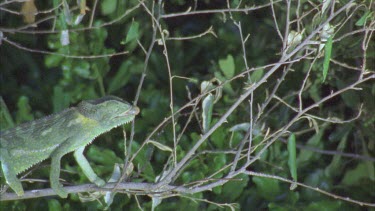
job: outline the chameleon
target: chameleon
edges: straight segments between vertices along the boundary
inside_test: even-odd
[[[89,180],[93,183],[100,187],[105,185],[105,181],[98,177],[83,154],[85,147],[93,141],[98,136],[114,128],[132,121],[139,112],[139,108],[128,103],[120,98],[113,96],[108,96],[97,99],[82,101],[75,107],[68,108],[58,113],[25,123],[10,129],[0,132],[0,160],[2,169],[6,182],[9,186],[18,196],[22,196],[24,192],[22,185],[17,175],[25,171],[34,165],[51,157],[50,178],[50,184],[52,189],[62,198],[66,198],[68,194],[59,182],[61,158],[66,154],[74,151],[74,155],[75,159]]]

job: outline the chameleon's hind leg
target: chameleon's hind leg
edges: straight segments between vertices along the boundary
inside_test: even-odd
[[[55,149],[51,155],[51,162],[50,181],[51,187],[59,196],[63,198],[67,198],[68,193],[64,190],[63,185],[59,183],[60,174],[61,166],[60,168],[61,162],[61,160],[62,156],[63,156],[71,151],[70,148],[70,144],[68,140],[63,142],[62,143],[62,144]]]
[[[11,164],[12,159],[9,154],[8,150],[0,148],[0,157],[1,165],[6,182],[16,193],[18,196],[22,196],[24,193],[24,189],[23,191],[22,185],[20,181],[17,177],[15,172]]]

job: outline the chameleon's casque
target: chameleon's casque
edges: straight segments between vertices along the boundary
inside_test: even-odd
[[[139,108],[135,107],[119,98],[112,96],[108,96],[99,99],[83,101],[76,106],[78,107],[72,107],[55,114],[36,120],[26,123],[0,133],[0,158],[1,166],[7,183],[20,197],[24,192],[21,183],[16,175],[26,170],[32,166],[46,159],[51,158],[51,165],[50,180],[51,186],[59,196],[66,198],[67,193],[59,182],[60,168],[60,161],[62,156],[70,152],[74,151],[74,156],[76,160],[89,180],[99,186],[103,186],[106,183],[96,175],[83,154],[85,146],[92,142],[97,136],[114,128],[132,121],[139,112]]]

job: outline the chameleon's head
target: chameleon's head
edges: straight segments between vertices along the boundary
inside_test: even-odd
[[[77,108],[81,114],[91,119],[98,121],[101,125],[105,127],[112,128],[132,121],[139,112],[139,108],[128,103],[120,98],[112,96],[107,96],[99,99],[83,101],[79,103]]]

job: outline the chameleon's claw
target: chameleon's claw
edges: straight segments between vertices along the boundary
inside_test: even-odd
[[[20,182],[19,181],[15,181],[11,182],[8,181],[7,183],[14,191],[17,195],[18,196],[22,196],[24,195],[24,191]]]
[[[62,198],[67,198],[68,194],[63,188],[58,189],[60,190],[55,190],[56,193]]]
[[[54,190],[56,194],[60,196],[62,198],[67,198],[68,194],[64,189],[62,185],[60,184],[56,185],[58,186],[51,184],[52,189]]]
[[[99,178],[93,182],[99,187],[103,187],[106,183],[105,181]]]
[[[21,186],[21,190],[19,190],[15,191],[17,195],[18,197],[19,195],[19,197],[24,195],[24,192]]]

